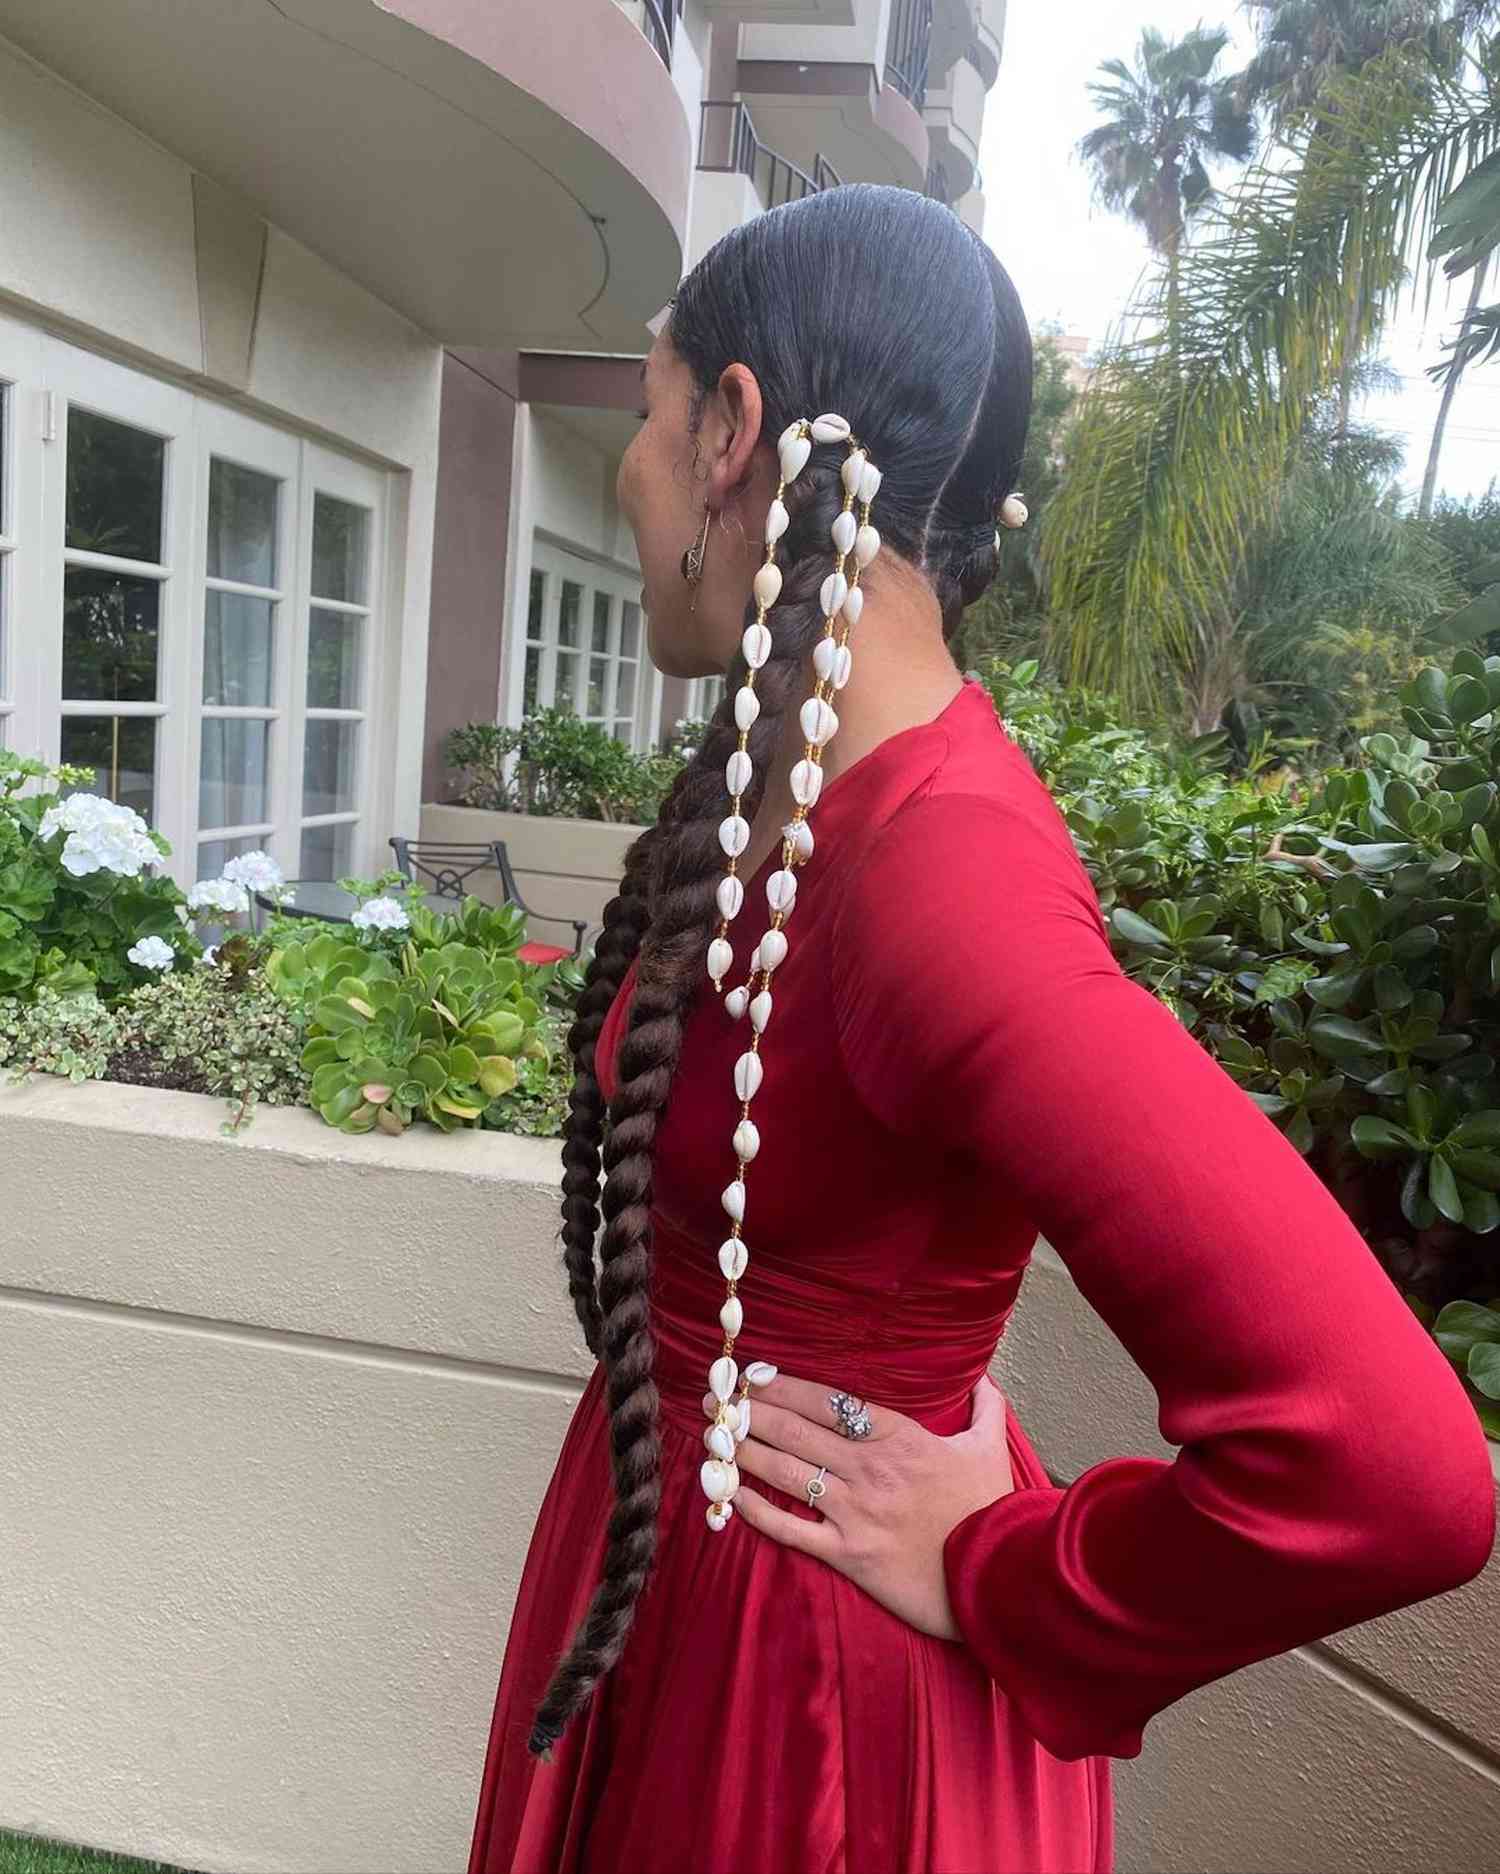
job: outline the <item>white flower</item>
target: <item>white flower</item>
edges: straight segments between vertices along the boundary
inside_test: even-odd
[[[403,906],[393,897],[382,896],[368,900],[352,914],[351,923],[360,929],[401,930],[408,928],[409,919]]]
[[[245,886],[226,878],[198,882],[187,895],[187,905],[194,911],[212,910],[232,914],[248,911],[249,899]]]
[[[210,966],[215,965],[217,946],[207,946],[203,951],[198,960],[200,965]]]
[[[138,940],[127,952],[127,959],[141,968],[158,971],[170,969],[175,959],[175,952],[165,940],[155,935]]]
[[[263,850],[256,850],[229,859],[223,867],[223,878],[244,887],[251,892],[269,892],[277,890],[284,884],[284,875],[278,862]]]
[[[60,832],[67,834],[59,863],[73,877],[85,877],[102,870],[124,877],[137,877],[144,867],[161,865],[161,857],[142,818],[129,808],[93,795],[75,794],[46,811],[40,823],[37,836],[45,841]]]

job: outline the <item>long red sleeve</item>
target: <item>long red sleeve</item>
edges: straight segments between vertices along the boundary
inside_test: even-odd
[[[1066,1488],[1021,1488],[969,1516],[948,1535],[943,1560],[954,1614],[965,1640],[1055,1756],[1138,1755],[1146,1721],[1184,1694],[1245,1664],[1467,1582],[1483,1567],[1495,1535],[1495,1496],[1486,1442],[1458,1381],[1329,1192],[1270,1122],[1154,997],[1124,976],[1110,950],[1096,895],[1054,803],[1017,750],[1007,749],[1004,796],[933,793],[904,807],[871,843],[840,913],[834,980],[847,1070],[875,1115],[919,1150],[970,1155],[993,1175],[998,1202],[1021,1207],[1156,1389],[1161,1434],[1181,1449],[1175,1460],[1124,1456],[1094,1465]]]

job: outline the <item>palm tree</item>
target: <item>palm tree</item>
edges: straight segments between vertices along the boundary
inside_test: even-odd
[[[1414,43],[1442,25],[1442,0],[1241,0],[1255,25],[1259,50],[1237,81],[1238,94],[1245,107],[1266,110],[1274,133],[1283,134],[1314,108],[1331,81],[1357,71],[1395,46]],[[1349,431],[1352,357],[1340,379],[1339,421],[1342,432]],[[1451,68],[1454,57],[1453,35],[1435,34],[1428,50]],[[1350,279],[1351,295],[1358,297],[1358,279]]]
[[[1480,86],[1459,84],[1403,47],[1328,80],[1315,105],[1243,182],[1214,225],[1183,253],[1171,356],[1150,319],[1160,320],[1165,289],[1159,280],[1104,347],[1070,439],[1069,471],[1052,503],[1041,551],[1049,585],[1049,650],[1071,677],[1157,708],[1194,695],[1201,716],[1213,700],[1195,681],[1238,628],[1245,557],[1276,523],[1298,439],[1314,403],[1357,361],[1407,284],[1407,255],[1428,252],[1429,278],[1442,216],[1500,146],[1500,41],[1486,47]],[[1500,202],[1469,188],[1472,207],[1446,233],[1447,251],[1491,246],[1500,241]],[[1491,607],[1488,594],[1465,609],[1465,628],[1480,632]]]
[[[1093,99],[1107,118],[1080,140],[1079,151],[1092,170],[1098,198],[1112,211],[1123,212],[1144,229],[1150,246],[1167,261],[1169,332],[1174,332],[1180,252],[1188,220],[1205,209],[1215,194],[1206,164],[1213,159],[1247,160],[1255,145],[1254,121],[1238,101],[1231,81],[1213,70],[1230,40],[1226,31],[1198,26],[1174,43],[1150,26],[1142,30],[1133,70],[1118,58],[1105,61],[1099,69],[1106,77],[1088,86]]]

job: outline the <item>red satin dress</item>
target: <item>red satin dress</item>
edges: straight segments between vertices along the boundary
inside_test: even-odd
[[[749,1170],[745,1323],[736,1354],[899,1410],[941,1434],[968,1423],[970,1389],[993,1357],[1039,1231],[1154,1385],[1175,1461],[1122,1454],[1055,1488],[1012,1412],[1007,1432],[1015,1489],[954,1527],[942,1558],[961,1643],[919,1634],[835,1571],[735,1519],[711,1533],[699,1484],[707,1366],[719,1350],[721,1192],[734,1171],[732,1064],[746,1037],[706,984],[689,1024],[655,1165],[653,1305],[664,1471],[659,1553],[624,1656],[545,1765],[525,1750],[533,1709],[597,1582],[611,1492],[601,1367],[583,1391],[538,1520],[511,1623],[479,1801],[469,1874],[1079,1874],[1111,1868],[1110,1757],[1135,1757],[1152,1714],[1234,1668],[1462,1583],[1482,1568],[1495,1532],[1494,1488],[1485,1441],[1457,1380],[1329,1193],[1267,1118],[1111,953],[1096,896],[1054,803],[973,682],[932,722],[900,732],[830,781],[813,816],[818,849],[801,876],[754,1108],[763,1148]],[[736,983],[763,928],[764,885],[772,855],[735,926]],[[600,1041],[605,1092],[632,985],[627,978]],[[749,1487],[806,1516],[810,1507],[747,1475]]]

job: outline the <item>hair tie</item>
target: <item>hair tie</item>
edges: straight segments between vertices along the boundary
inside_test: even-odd
[[[879,551],[880,536],[870,522],[870,507],[882,478],[842,416],[827,413],[790,424],[777,442],[780,477],[765,527],[766,557],[754,578],[755,620],[745,630],[741,646],[748,674],[732,705],[740,738],[725,770],[732,806],[718,833],[728,864],[716,892],[720,919],[707,952],[707,971],[718,993],[734,961],[727,929],[743,908],[746,893],[737,866],[751,835],[741,802],[753,775],[747,735],[761,711],[755,680],[773,650],[766,614],[780,596],[784,576],[776,561],[777,544],[790,523],[783,495],[807,464],[814,444],[845,444],[842,508],[830,527],[835,565],[820,587],[825,633],[813,649],[814,690],[799,712],[805,751],[790,773],[795,812],[783,830],[781,864],[765,884],[770,921],[750,961],[750,980],[724,997],[732,1019],[750,1018],[747,1045],[733,1067],[733,1083],[741,1114],[731,1137],[737,1172],[720,1199],[731,1228],[717,1255],[728,1293],[719,1313],[723,1349],[709,1369],[709,1389],[717,1408],[704,1438],[710,1455],[700,1468],[710,1530],[725,1529],[741,1479],[734,1454],[750,1429],[749,1387],[769,1383],[777,1374],[772,1364],[754,1360],[741,1372],[733,1353],[745,1316],[736,1288],[750,1261],[742,1233],[746,1210],[746,1170],[762,1144],[750,1107],[762,1081],[761,1042],[772,1011],[771,978],[789,952],[783,926],[796,905],[798,867],[811,859],[814,841],[807,816],[819,797],[823,783],[822,750],[838,731],[838,718],[830,699],[847,684],[852,666],[848,638],[864,607],[859,577]]]

